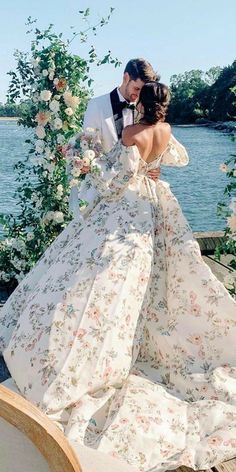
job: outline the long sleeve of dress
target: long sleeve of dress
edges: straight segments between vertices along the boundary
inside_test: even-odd
[[[167,148],[164,152],[162,156],[161,164],[167,166],[175,166],[179,167],[188,165],[189,159],[188,154],[184,146],[183,146],[172,134]]]
[[[81,211],[83,217],[87,216],[94,207],[100,198],[115,198],[122,194],[130,183],[132,179],[137,173],[139,165],[139,155],[135,146],[129,147],[124,146],[121,142],[118,142],[109,153],[103,156],[102,158],[95,160],[96,173],[88,174],[82,183],[79,191],[78,198],[86,202],[87,204]]]
[[[104,197],[104,191],[108,197],[111,194],[117,194],[123,193],[133,178],[137,173],[139,166],[139,155],[136,146],[126,147],[119,141],[106,156],[104,162],[102,159],[97,165],[99,171],[93,177],[94,184],[98,191],[102,192]]]

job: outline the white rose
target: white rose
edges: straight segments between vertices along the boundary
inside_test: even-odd
[[[57,187],[57,193],[59,193],[63,194],[63,185],[61,184],[60,183]]]
[[[95,152],[92,150],[87,150],[83,153],[83,157],[89,159],[90,161],[94,159],[95,155]]]
[[[81,174],[81,170],[77,168],[74,168],[72,171],[73,178],[74,177],[79,177]]]
[[[35,166],[40,166],[42,163],[42,158],[40,157],[33,157],[29,158],[29,161]]]
[[[51,151],[49,147],[45,147],[45,155],[48,159],[51,154]]]
[[[25,265],[24,261],[21,260],[16,257],[15,257],[11,259],[11,262],[14,267],[18,270],[20,270],[24,268],[25,266]]]
[[[45,78],[46,77],[48,76],[48,70],[47,69],[43,69],[42,74]]]
[[[35,92],[33,95],[32,101],[35,103],[37,103],[38,102],[40,97],[38,92]]]
[[[89,146],[87,141],[85,140],[81,140],[81,141],[80,145],[82,150],[84,150],[84,151],[89,149]]]
[[[45,145],[44,141],[39,139],[39,140],[36,141],[35,146],[36,152],[40,154],[43,153]]]
[[[3,282],[8,282],[10,279],[10,277],[6,272],[2,271],[0,273],[0,280],[5,281]]]
[[[69,139],[68,144],[72,145],[73,146],[74,146],[76,142],[76,138],[74,137],[73,137]]]
[[[233,176],[236,177],[236,170],[233,171]]]
[[[19,283],[24,279],[25,275],[22,271],[18,274],[16,274],[16,278]]]
[[[46,224],[53,219],[54,216],[54,212],[52,211],[48,211],[44,217],[43,218],[43,223]]]
[[[43,139],[46,135],[46,133],[44,127],[40,125],[41,126],[37,126],[35,130],[35,133],[39,139]]]
[[[59,211],[55,211],[54,213],[53,220],[57,223],[62,223],[64,221],[64,217],[63,213]]]
[[[61,129],[63,125],[63,123],[61,119],[60,118],[56,118],[53,123],[54,129]]]
[[[60,98],[60,95],[54,95],[54,99],[56,100],[60,100],[61,96]]]
[[[85,130],[85,133],[92,136],[92,135],[96,134],[96,133],[95,129],[91,127],[87,127]]]
[[[56,78],[53,80],[53,84],[56,85],[59,83],[59,80],[60,79]]]
[[[90,159],[86,157],[84,157],[83,160],[83,165],[87,167],[88,166],[90,165]]]
[[[55,169],[55,164],[51,163],[49,163],[46,161],[44,161],[43,164],[43,168],[49,172],[49,173],[53,173],[53,172]]]
[[[32,193],[31,196],[31,201],[34,202],[38,200],[38,197],[36,193]]]
[[[20,252],[24,252],[26,247],[25,243],[23,243],[25,242],[19,239],[15,239],[13,242],[12,247],[18,251]]]
[[[38,57],[34,59],[31,61],[31,62],[33,66],[34,67],[38,67],[39,61],[40,63],[40,58]]]
[[[55,113],[59,112],[60,108],[60,105],[58,101],[54,99],[54,101],[53,99],[49,105],[50,110]]]
[[[228,172],[228,166],[226,164],[222,163],[221,165],[220,163],[219,169],[223,172],[225,173]]]
[[[62,134],[58,134],[57,138],[57,142],[58,144],[62,144],[63,143],[65,139],[63,135]]]
[[[45,151],[45,157],[48,159],[53,160],[55,156],[50,149],[51,148],[46,147],[44,153]]]
[[[64,101],[67,106],[67,107],[71,107],[73,110],[78,106],[80,101],[79,97],[75,96],[72,96],[72,93],[67,91],[68,92],[64,92],[63,97]]]
[[[69,184],[70,187],[78,186],[79,182],[79,181],[75,179],[71,179],[70,183]]]
[[[40,95],[40,99],[43,101],[49,101],[51,99],[52,93],[48,90],[44,90],[42,91],[41,91]]]
[[[27,241],[32,241],[30,240],[34,239],[34,233],[32,232],[28,232],[27,235]]]
[[[69,107],[65,109],[65,114],[66,112],[67,116],[72,116],[74,112],[72,108],[70,107]]]
[[[42,204],[42,198],[38,199],[35,203],[35,208],[40,208]]]

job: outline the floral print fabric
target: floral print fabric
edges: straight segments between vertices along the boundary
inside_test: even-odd
[[[183,465],[203,469],[234,456],[236,451],[236,304],[202,259],[199,248],[168,184],[160,180],[156,184],[147,177],[147,171],[160,165],[186,165],[187,154],[172,143],[164,154],[148,165],[142,160],[135,146],[126,148],[119,142],[108,155],[99,160],[100,174],[86,177],[82,192],[96,191],[84,213],[84,220],[72,221],[45,253],[39,262],[17,288],[3,308],[0,317],[0,342],[4,357],[12,376],[23,395],[36,404],[63,429],[68,438],[124,460],[141,471],[160,472]]]

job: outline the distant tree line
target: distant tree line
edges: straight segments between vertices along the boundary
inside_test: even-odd
[[[4,104],[0,102],[0,116],[3,117],[18,117],[23,115],[26,110],[28,110],[28,109],[30,105],[27,101],[21,102],[20,104],[12,103],[10,101]]]
[[[213,67],[206,72],[199,70],[195,70],[172,76],[170,80],[171,100],[168,116],[168,121],[172,123],[193,123],[197,120],[226,121],[236,120],[236,103],[234,91],[236,88],[236,59],[231,65],[223,68],[219,67]]]

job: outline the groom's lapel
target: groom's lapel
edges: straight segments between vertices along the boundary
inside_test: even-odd
[[[121,136],[123,128],[123,115],[122,110],[120,104],[120,100],[118,95],[117,88],[116,88],[110,93],[110,97],[112,109],[114,120],[116,130],[118,138],[119,140],[121,137]]]

